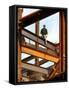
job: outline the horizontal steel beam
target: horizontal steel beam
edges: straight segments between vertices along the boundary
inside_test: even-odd
[[[48,70],[37,66],[25,63],[22,63],[22,67],[29,70],[41,73],[46,74],[48,77]]]
[[[38,47],[37,49],[36,46],[32,44],[26,42],[26,44],[23,43],[22,45],[27,47],[31,47],[30,48],[38,50],[44,53],[47,53],[54,56],[58,56],[57,55],[56,51],[54,51],[50,49],[43,48],[39,46]]]
[[[26,53],[40,58],[51,61],[57,63],[58,63],[59,59],[58,57],[55,57],[45,53],[41,52],[38,50],[38,51],[34,49],[23,46],[21,48],[21,52],[24,53]]]

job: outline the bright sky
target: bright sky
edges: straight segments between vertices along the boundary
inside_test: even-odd
[[[50,16],[46,18],[41,20],[40,23],[40,31],[44,24],[45,26],[46,24],[46,27],[48,31],[48,35],[47,40],[48,40],[54,43],[59,43],[59,13],[57,13],[55,14]]]
[[[54,43],[59,43],[59,13],[57,13],[55,14],[50,16],[41,20],[40,20],[39,24],[40,24],[39,30],[41,31],[41,30],[44,24],[45,26],[46,24],[46,27],[48,31],[48,35],[47,40],[48,40]],[[31,13],[39,10],[40,9],[24,9],[23,14],[23,16],[25,16]],[[35,33],[35,23],[32,24],[26,27],[25,28],[34,33]],[[49,67],[55,63],[49,61],[49,62],[46,63],[41,65],[41,67],[45,67],[45,68]],[[21,56],[22,59],[29,56],[29,55],[23,53]],[[35,59],[31,60],[27,63],[29,63],[34,64],[35,63]],[[42,35],[40,34],[39,34],[40,36]]]

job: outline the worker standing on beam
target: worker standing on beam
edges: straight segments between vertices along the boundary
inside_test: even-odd
[[[44,43],[47,44],[47,38],[48,32],[45,25],[43,25],[43,28],[41,30],[41,34],[44,40]]]

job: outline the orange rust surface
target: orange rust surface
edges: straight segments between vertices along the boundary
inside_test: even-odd
[[[58,63],[59,59],[59,58],[52,56],[49,55],[45,53],[31,49],[23,46],[21,48],[21,52],[23,52],[27,53],[31,55],[35,55],[34,56],[42,58],[53,62]]]

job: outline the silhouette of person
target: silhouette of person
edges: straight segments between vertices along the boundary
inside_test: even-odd
[[[44,38],[44,43],[47,44],[47,36],[48,32],[45,25],[43,25],[43,28],[41,29],[41,33],[43,40]]]

